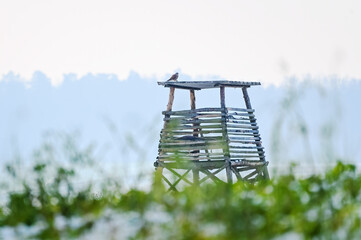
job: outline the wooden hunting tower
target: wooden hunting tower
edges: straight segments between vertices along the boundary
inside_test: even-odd
[[[178,81],[158,82],[158,84],[170,88],[169,100],[166,111],[162,112],[164,116],[164,125],[160,135],[159,147],[157,160],[154,164],[156,168],[156,174],[166,182],[171,190],[177,190],[176,186],[182,181],[191,185],[198,185],[208,180],[212,180],[216,182],[225,181],[232,184],[234,180],[243,181],[255,181],[269,178],[267,167],[268,163],[265,159],[264,150],[255,117],[247,91],[250,86],[260,85],[259,82],[223,81]],[[196,108],[195,99],[195,90],[209,89],[220,88],[220,107]],[[226,107],[225,100],[225,87],[241,88],[245,104],[245,108]],[[190,91],[190,110],[172,111],[175,89],[184,89]]]

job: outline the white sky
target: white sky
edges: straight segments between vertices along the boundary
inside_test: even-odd
[[[20,75],[26,80],[31,79],[33,72],[39,70],[51,78],[54,84],[61,82],[63,74],[76,73],[79,77],[87,73],[116,73],[120,79],[126,78],[131,70],[138,72],[143,76],[156,76],[160,77],[178,70],[193,77],[215,75],[234,80],[259,80],[265,83],[280,83],[285,76],[294,75],[300,77],[309,74],[315,77],[334,75],[344,78],[361,78],[361,1],[304,0],[300,1],[288,0],[259,1],[223,0],[183,0],[179,1],[163,0],[133,0],[129,1],[113,0],[0,0],[0,76],[11,71]]]

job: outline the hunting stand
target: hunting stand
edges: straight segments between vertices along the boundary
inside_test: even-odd
[[[177,190],[176,186],[182,181],[190,185],[199,185],[208,180],[231,183],[235,180],[240,181],[255,181],[269,178],[267,167],[268,163],[265,159],[264,150],[255,117],[247,91],[250,86],[261,85],[258,82],[225,81],[178,81],[158,82],[158,84],[170,88],[169,99],[166,111],[161,112],[164,116],[164,124],[160,137],[157,161],[155,163],[157,179],[163,179],[169,186],[169,190]],[[196,108],[195,97],[195,90],[209,89],[220,88],[220,108]],[[246,108],[225,107],[225,87],[241,88]],[[190,110],[172,111],[175,88],[189,90],[191,103]]]

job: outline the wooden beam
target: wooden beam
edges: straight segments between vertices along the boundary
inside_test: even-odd
[[[172,109],[174,98],[175,88],[171,87],[170,89],[169,98],[167,106],[166,111],[171,111]]]
[[[220,88],[220,98],[221,108],[221,112],[225,107],[225,88],[226,87],[222,86]]]
[[[233,167],[231,168],[233,172],[236,176],[238,180],[238,181],[242,181],[243,179],[239,172],[238,172],[236,168]]]
[[[200,180],[200,184],[204,182],[209,178],[210,178],[215,182],[224,182],[215,176],[215,175],[221,171],[226,167],[224,166],[220,168],[214,172],[213,173],[206,169],[202,169],[201,171],[206,174],[206,176]]]
[[[247,91],[247,87],[242,87],[242,90],[245,103],[247,109],[252,109],[252,108],[249,96]],[[268,172],[267,167],[263,167],[262,169],[264,178],[267,179],[269,179],[269,175]],[[263,151],[259,151],[259,155],[260,159],[261,160],[265,161],[265,156]],[[255,120],[254,116],[249,116],[250,122],[252,123],[256,123],[256,118]],[[260,140],[257,140],[256,142],[256,146],[258,147],[262,147],[262,144]],[[258,129],[257,127],[257,131],[258,133]],[[256,134],[258,134],[257,132]]]
[[[170,171],[175,175],[180,178],[187,183],[191,185],[192,185],[192,181],[191,183],[188,179],[184,178],[188,173],[190,171],[187,171],[185,175],[181,175],[174,170],[168,167],[166,169]]]
[[[174,183],[170,185],[170,188],[175,189],[176,189],[176,186],[181,180],[185,180],[183,178],[188,174],[191,169],[188,169],[182,176],[177,179]]]
[[[162,176],[163,180],[168,184],[170,188],[168,189],[171,190],[177,191],[177,190],[169,180],[163,175]]]
[[[170,112],[172,109],[174,98],[175,89],[176,88],[172,87],[170,89],[168,102],[166,110],[166,112]],[[159,182],[160,182],[161,177],[159,177],[163,175],[163,167],[157,167],[156,170],[155,175],[155,179],[156,183]],[[167,121],[164,121],[163,129],[165,129],[167,125]],[[171,116],[166,114],[165,117],[169,117]],[[162,150],[161,149],[160,154],[162,154]]]
[[[191,106],[191,110],[195,110],[196,108],[196,103],[195,92],[192,88],[192,90],[190,90],[190,96]],[[198,186],[199,184],[199,170],[197,169],[192,169],[193,177],[193,181],[194,185]],[[200,124],[196,122],[196,118],[191,119],[194,121],[192,125],[193,125],[193,137],[198,137],[198,128]],[[199,150],[195,150],[194,153],[199,153]],[[195,161],[197,158],[195,155],[194,157]]]
[[[190,90],[190,96],[191,104],[191,108],[193,111],[196,107],[195,101],[196,103],[195,95],[195,91],[194,90]]]
[[[228,143],[227,125],[226,123],[227,119],[226,118],[227,114],[227,110],[225,104],[225,88],[224,86],[220,86],[220,102],[222,114],[222,127],[223,133],[222,133],[225,143],[223,148],[224,156],[226,164],[226,174],[228,183],[232,184],[233,183],[232,176],[231,164],[230,159],[230,155]]]
[[[259,174],[259,170],[257,168],[256,170],[250,173],[246,176],[243,178],[243,179],[247,180],[257,174]]]

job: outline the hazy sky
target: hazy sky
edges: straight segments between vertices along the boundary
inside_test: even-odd
[[[162,0],[134,0],[130,1],[112,0],[31,0],[1,0],[0,5],[0,76],[11,71],[22,76],[26,80],[30,80],[35,70],[43,71],[55,84],[61,82],[65,73],[75,73],[80,77],[87,73],[102,73],[117,74],[120,79],[125,79],[132,70],[143,76],[151,76],[162,77],[175,71],[188,74],[194,78],[215,75],[234,80],[259,80],[265,83],[279,83],[285,76],[294,75],[301,77],[308,74],[314,77],[336,75],[341,78],[354,78],[361,79],[361,1],[303,0],[246,1],[184,0],[180,1]]]

